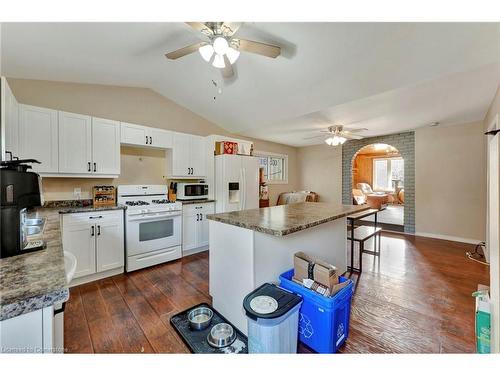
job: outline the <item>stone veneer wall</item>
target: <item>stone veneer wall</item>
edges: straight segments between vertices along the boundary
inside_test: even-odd
[[[404,133],[395,134],[384,136],[366,138],[359,140],[348,140],[342,147],[342,198],[343,204],[352,204],[352,164],[355,156],[360,149],[370,144],[381,143],[387,144],[397,148],[404,160],[404,189],[405,193],[404,214],[404,232],[415,233],[415,137],[414,132],[406,132]]]

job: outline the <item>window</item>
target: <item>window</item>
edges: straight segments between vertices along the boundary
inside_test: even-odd
[[[256,156],[260,158],[259,159],[260,168],[263,168],[264,172],[264,178],[267,183],[272,184],[284,184],[288,183],[288,156],[286,155],[260,152],[256,152]]]
[[[401,158],[386,158],[382,159],[373,159],[373,180],[374,190],[390,191],[394,191],[396,184],[402,186],[404,182],[404,160]]]

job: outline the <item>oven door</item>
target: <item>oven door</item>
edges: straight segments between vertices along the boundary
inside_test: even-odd
[[[181,212],[173,213],[160,213],[132,214],[127,217],[127,232],[126,234],[127,256],[136,255],[169,248],[181,244]]]

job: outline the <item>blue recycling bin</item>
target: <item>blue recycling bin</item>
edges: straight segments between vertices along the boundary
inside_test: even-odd
[[[349,323],[351,303],[353,291],[353,281],[342,276],[339,277],[339,282],[349,281],[349,284],[340,291],[334,297],[325,297],[293,281],[294,270],[292,269],[280,275],[280,286],[303,297],[303,302],[299,312],[299,340],[312,349],[319,353],[333,353],[337,352],[338,348],[343,345],[347,338],[349,333]]]

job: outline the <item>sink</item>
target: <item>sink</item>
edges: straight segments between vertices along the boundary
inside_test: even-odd
[[[39,226],[43,225],[44,221],[44,219],[42,218],[35,218],[33,219],[26,219],[24,222],[26,226]]]
[[[66,276],[67,283],[69,284],[72,280],[76,271],[77,261],[76,257],[71,253],[66,251],[64,251],[64,261]]]
[[[24,228],[26,235],[30,236],[31,235],[39,234],[41,232],[41,228],[37,226],[28,226]]]

